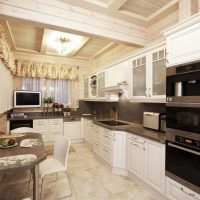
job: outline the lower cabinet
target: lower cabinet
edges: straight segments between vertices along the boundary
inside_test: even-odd
[[[151,187],[155,189],[159,192],[163,194],[165,193],[165,145],[154,141],[145,139],[144,158],[144,181],[150,185]]]
[[[140,137],[136,137],[131,134],[128,134],[127,141],[127,157],[128,163],[127,161],[128,166],[128,170],[135,175],[142,179],[144,175],[144,150],[143,143],[141,143],[137,141],[141,138]]]
[[[168,199],[171,200],[200,200],[200,195],[196,193],[182,185],[171,179],[167,177],[166,180],[166,194]]]
[[[113,137],[113,161],[112,159],[113,170],[115,173],[123,175],[127,175],[126,164],[126,132],[122,131],[113,131],[112,135]]]
[[[165,145],[148,139],[137,136],[133,134],[128,134],[127,139],[127,160],[128,170],[131,174],[132,173],[141,179],[153,188],[159,192],[163,194],[165,193]]]
[[[61,118],[57,119],[37,119],[33,120],[33,127],[35,131],[36,132],[40,133],[43,139],[44,145],[47,146],[52,146],[54,142],[56,137],[60,135],[63,135],[63,119]]]
[[[68,137],[68,139],[69,137],[72,143],[80,142],[82,141],[81,132],[81,121],[75,121],[71,122],[64,122],[64,136]]]
[[[94,123],[93,125],[93,121],[88,119],[82,118],[81,120],[83,132],[83,138],[88,142],[91,144],[93,144],[93,139],[94,141],[93,137],[94,139],[93,127]]]

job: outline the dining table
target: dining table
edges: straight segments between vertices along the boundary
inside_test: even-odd
[[[0,136],[0,144],[2,144],[2,140],[6,138],[15,138],[16,142],[15,146],[11,148],[0,148],[0,175],[4,175],[8,173],[16,173],[20,171],[26,170],[30,170],[32,174],[33,182],[33,200],[38,200],[40,199],[39,188],[39,163],[46,159],[47,158],[47,154],[45,149],[41,135],[42,134],[36,133],[22,133],[24,134],[6,135]],[[31,143],[34,145],[27,145],[27,141],[35,141]],[[26,160],[23,159],[26,158]]]

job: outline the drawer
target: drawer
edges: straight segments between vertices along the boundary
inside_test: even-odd
[[[107,147],[111,148],[112,141],[112,137],[110,135],[104,134],[102,137],[102,144],[106,146]]]
[[[112,157],[110,149],[106,148],[107,147],[102,147],[102,154],[103,160],[104,158],[107,162],[111,163],[111,159]]]
[[[95,140],[93,146],[94,144],[93,148],[94,147],[95,154],[96,152],[100,157],[102,154],[102,148],[101,144],[100,144],[96,141]]]
[[[50,124],[48,125],[59,125],[63,123],[63,119],[49,119],[48,123]]]
[[[94,138],[95,140],[100,142],[101,144],[102,140],[102,135],[100,133],[96,132],[94,132]]]
[[[63,135],[62,134],[58,132],[53,132],[55,133],[49,133],[47,137],[48,137],[49,141],[55,141],[56,137],[61,136],[59,135]]]
[[[128,137],[127,135],[128,140],[137,142],[143,144],[145,142],[144,138],[133,134],[128,134]]]

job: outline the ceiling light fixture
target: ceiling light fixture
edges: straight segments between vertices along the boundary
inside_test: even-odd
[[[54,44],[54,48],[60,53],[58,54],[67,55],[71,50],[71,44],[70,46],[71,41],[70,39],[63,36],[59,37],[61,38],[57,38],[57,40]]]

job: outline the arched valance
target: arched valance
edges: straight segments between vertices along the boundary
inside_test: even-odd
[[[50,63],[46,62],[41,62],[29,60],[22,60],[18,59],[17,61],[16,59],[16,70],[15,74],[16,76],[27,77],[49,78],[52,79],[59,79],[76,80],[78,77],[78,69],[77,67],[73,65],[63,64]]]

